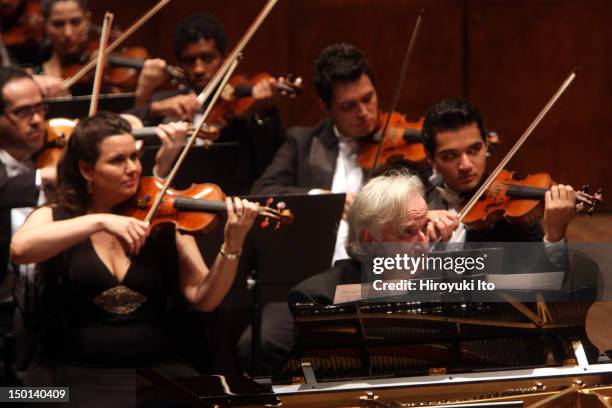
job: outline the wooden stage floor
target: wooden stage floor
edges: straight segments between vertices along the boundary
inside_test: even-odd
[[[607,212],[594,214],[590,217],[583,215],[578,215],[570,225],[568,229],[567,237],[568,241],[581,242],[607,242],[612,243],[612,213]]]

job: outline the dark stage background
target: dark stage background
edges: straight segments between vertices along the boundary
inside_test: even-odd
[[[425,7],[426,13],[397,109],[414,120],[422,116],[429,105],[443,98],[454,96],[468,97],[479,107],[489,128],[499,133],[503,143],[491,162],[497,162],[518,138],[561,83],[577,65],[581,68],[577,79],[511,162],[509,168],[525,174],[546,171],[557,181],[579,187],[585,182],[594,187],[604,187],[604,193],[612,191],[610,164],[612,125],[610,102],[612,98],[612,2],[608,0],[315,0],[281,0],[247,48],[239,71],[246,73],[266,71],[274,75],[296,73],[305,79],[304,95],[283,108],[286,126],[315,124],[322,116],[311,81],[314,58],[323,47],[337,41],[352,42],[364,50],[374,67],[382,108],[388,107],[406,46],[419,9]],[[228,32],[230,47],[237,41],[264,4],[265,0],[174,0],[130,39],[128,44],[143,44],[154,55],[174,62],[172,41],[175,25],[183,16],[203,12],[214,13],[222,22]],[[115,22],[126,28],[156,2],[150,0],[99,0],[91,2],[95,21],[100,21],[105,10],[115,12]],[[612,209],[609,199],[603,208]]]

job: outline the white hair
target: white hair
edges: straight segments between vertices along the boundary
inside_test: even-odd
[[[383,229],[388,223],[393,223],[399,226],[404,215],[406,204],[416,195],[423,196],[424,192],[423,184],[418,177],[405,170],[397,170],[370,180],[357,195],[348,213],[348,220],[349,230],[346,245],[347,253],[352,257],[362,255],[360,238],[363,231],[367,231],[376,237],[380,237]]]

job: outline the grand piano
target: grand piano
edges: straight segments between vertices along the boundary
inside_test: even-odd
[[[142,372],[147,384],[158,391],[164,388],[181,397],[187,406],[378,407],[612,407],[612,365],[605,354],[600,355],[586,338],[584,328],[585,317],[591,302],[545,302],[540,296],[533,302],[520,302],[508,294],[504,302],[451,303],[447,304],[415,302],[357,303],[335,306],[299,305],[295,318],[301,334],[296,354],[275,377],[273,382],[221,376],[193,378],[165,378],[157,373]]]

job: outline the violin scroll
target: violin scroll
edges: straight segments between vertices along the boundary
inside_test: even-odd
[[[486,138],[487,154],[486,152],[487,157],[491,157],[500,143],[500,139],[496,131],[489,131],[487,134]]]
[[[276,204],[276,209],[271,207],[273,200],[271,197],[266,200],[266,205],[260,208],[259,214],[265,217],[260,224],[261,228],[267,228],[270,223],[270,219],[277,221],[274,228],[276,230],[280,229],[280,225],[293,223],[294,217],[290,209],[286,208],[286,204],[281,201]]]
[[[582,186],[581,190],[576,191],[577,200],[578,202],[576,208],[577,212],[586,212],[587,216],[591,216],[594,211],[599,204],[603,203],[603,197],[602,188],[600,188],[593,194],[589,194],[589,190],[590,188],[588,184]]]

